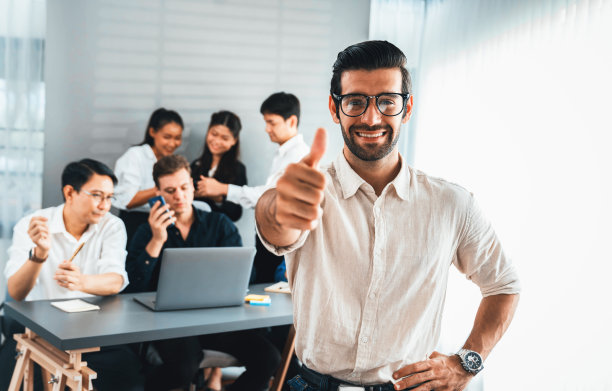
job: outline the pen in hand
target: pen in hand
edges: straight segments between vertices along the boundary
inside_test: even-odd
[[[79,245],[70,258],[67,262],[72,262],[73,260],[82,248],[84,246],[85,242],[84,242]]]

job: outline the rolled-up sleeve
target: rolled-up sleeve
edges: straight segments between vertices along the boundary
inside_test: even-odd
[[[127,253],[126,249],[127,237],[125,227],[122,221],[118,219],[113,219],[108,225],[108,227],[104,227],[103,240],[100,256],[97,262],[97,274],[112,273],[120,274],[123,278],[123,283],[121,290],[125,289],[129,282],[128,276],[125,265]]]
[[[286,246],[277,246],[271,243],[264,238],[260,231],[258,224],[256,222],[256,232],[262,243],[267,250],[274,254],[278,256],[282,256],[288,253],[290,253],[298,249],[303,246],[310,232],[309,230],[302,231],[302,232],[298,238],[293,244]]]
[[[510,259],[504,251],[498,238],[491,224],[484,215],[472,196],[467,215],[464,232],[461,237],[454,262],[455,266],[471,280],[478,285],[484,298],[485,297],[500,294],[520,294],[521,287],[518,274]]]
[[[254,208],[258,200],[267,188],[265,185],[253,187],[245,186],[247,185],[241,186],[230,184],[228,186],[228,192],[226,198],[226,200],[240,205],[245,208]]]
[[[116,199],[113,203],[114,206],[120,209],[127,209],[127,206],[136,194],[141,188],[145,178],[142,178],[142,166],[144,163],[139,159],[138,150],[130,149],[122,156],[117,161],[115,167],[115,174],[118,180],[117,186],[115,188],[115,195]]]

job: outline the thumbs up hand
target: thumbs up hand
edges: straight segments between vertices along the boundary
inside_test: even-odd
[[[327,137],[325,129],[319,127],[315,134],[310,153],[297,163],[288,165],[284,173],[277,182],[276,191],[276,205],[275,218],[277,223],[284,228],[303,230],[311,230],[315,228],[322,211],[320,206],[324,198],[325,180],[324,174],[318,170],[318,164],[324,154],[327,147]]]

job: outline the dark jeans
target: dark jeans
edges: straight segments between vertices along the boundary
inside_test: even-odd
[[[104,347],[98,352],[86,353],[82,355],[82,359],[87,362],[88,367],[97,372],[99,378],[93,380],[94,387],[100,391],[114,391],[118,390],[133,391],[142,391],[144,380],[140,372],[140,361],[137,354],[128,347],[123,345]],[[16,342],[12,336],[16,333],[22,333],[26,330],[21,324],[5,316],[3,327],[3,333],[6,337],[5,343],[0,349],[0,390],[4,391],[8,389],[16,361]],[[39,367],[35,364],[34,383],[34,390],[43,390]]]
[[[300,374],[288,381],[291,391],[337,391],[340,384],[350,385],[350,383],[345,382],[330,376],[321,374],[315,371],[309,369],[304,365],[300,370]],[[389,383],[367,386],[363,386],[365,391],[394,391],[393,384],[389,382]]]
[[[174,388],[187,387],[196,373],[203,356],[202,349],[209,349],[228,353],[235,357],[246,367],[246,371],[227,389],[234,391],[258,391],[266,388],[271,377],[275,372],[280,362],[280,355],[278,351],[266,337],[261,330],[247,330],[240,331],[157,341],[153,342],[163,362],[161,366],[155,369],[147,377],[145,385],[145,391],[164,391]]]

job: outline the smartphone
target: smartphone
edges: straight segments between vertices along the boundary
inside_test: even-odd
[[[148,201],[148,205],[149,204],[151,208],[157,201],[161,201],[161,205],[166,205],[166,203],[164,199],[161,195],[150,198]],[[169,209],[165,209],[168,211],[169,213]],[[171,225],[174,225],[174,223],[171,223]]]

